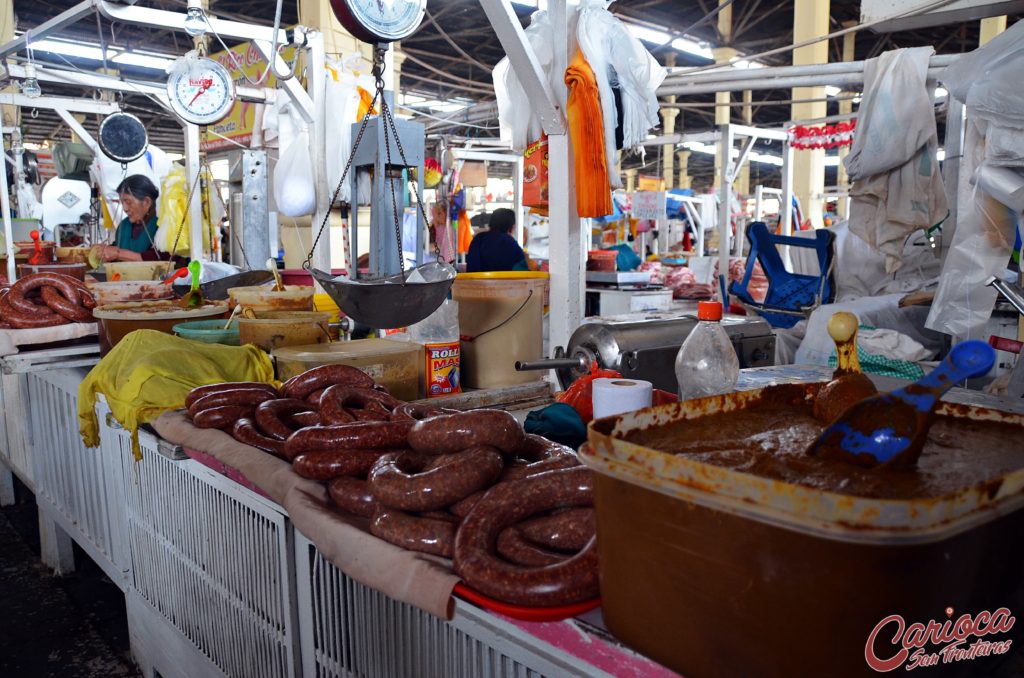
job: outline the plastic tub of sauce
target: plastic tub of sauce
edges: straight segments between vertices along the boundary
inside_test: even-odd
[[[210,302],[198,308],[184,310],[178,301],[163,300],[159,301],[133,302],[109,305],[94,309],[93,313],[98,323],[98,331],[100,352],[103,356],[125,336],[132,331],[140,329],[152,329],[173,335],[173,327],[184,321],[226,317],[228,311],[226,302]]]
[[[595,499],[604,619],[612,633],[641,652],[690,678],[718,676],[878,676],[882,666],[902,672],[915,662],[936,661],[922,676],[985,676],[1002,657],[988,645],[986,655],[945,663],[940,654],[946,642],[915,647],[912,624],[946,623],[1007,609],[1019,620],[1009,631],[965,638],[964,649],[977,642],[1018,646],[1024,627],[1019,621],[1024,595],[1024,415],[946,402],[940,408],[916,470],[906,471],[871,470],[803,454],[824,425],[810,417],[811,400],[821,384],[799,384],[718,396],[658,407],[592,422],[581,460],[595,472]]]

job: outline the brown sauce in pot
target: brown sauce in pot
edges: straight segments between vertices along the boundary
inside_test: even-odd
[[[885,469],[867,469],[839,461],[809,456],[806,451],[826,425],[812,416],[811,403],[798,403],[786,398],[772,399],[767,397],[746,408],[732,412],[711,414],[647,430],[627,433],[625,440],[672,454],[680,454],[694,460],[759,476],[852,496],[893,499],[938,497],[959,490],[996,481],[1007,473],[1024,468],[1024,442],[1020,426],[1005,423],[936,416],[916,468],[908,471]]]

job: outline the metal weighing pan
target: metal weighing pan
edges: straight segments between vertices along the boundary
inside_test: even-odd
[[[311,268],[309,272],[335,302],[344,314],[356,321],[377,329],[387,329],[407,326],[425,319],[441,305],[449,293],[456,276],[456,270],[447,264],[435,261],[420,266],[406,273],[405,278],[400,274],[377,280],[364,282],[340,279],[328,273]],[[408,278],[418,273],[427,282],[408,282]]]
[[[257,269],[229,276],[213,281],[200,284],[200,293],[204,299],[213,300],[228,300],[228,290],[237,287],[253,286],[260,285],[272,280],[275,276],[268,270]],[[190,290],[190,284],[176,281],[171,285],[176,295],[182,296]]]

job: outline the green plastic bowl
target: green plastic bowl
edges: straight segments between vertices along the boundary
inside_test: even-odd
[[[222,318],[214,320],[200,320],[181,323],[174,325],[172,329],[177,336],[188,339],[209,343],[216,343],[235,346],[240,346],[240,336],[237,323],[233,322],[229,329],[224,330],[225,320]]]

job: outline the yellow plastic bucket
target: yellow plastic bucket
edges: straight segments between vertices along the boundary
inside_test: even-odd
[[[469,388],[494,388],[531,382],[542,378],[542,372],[517,372],[514,367],[516,361],[533,361],[543,357],[543,321],[549,277],[546,272],[505,272],[465,273],[458,275],[452,287],[452,295],[459,305],[459,324],[462,337],[461,358],[462,383]]]
[[[328,313],[330,316],[329,323],[335,323],[339,322],[341,315],[340,309],[331,297],[325,293],[316,293],[313,297],[313,307],[315,311]],[[337,329],[331,328],[329,331],[332,340],[339,340],[339,333]]]

